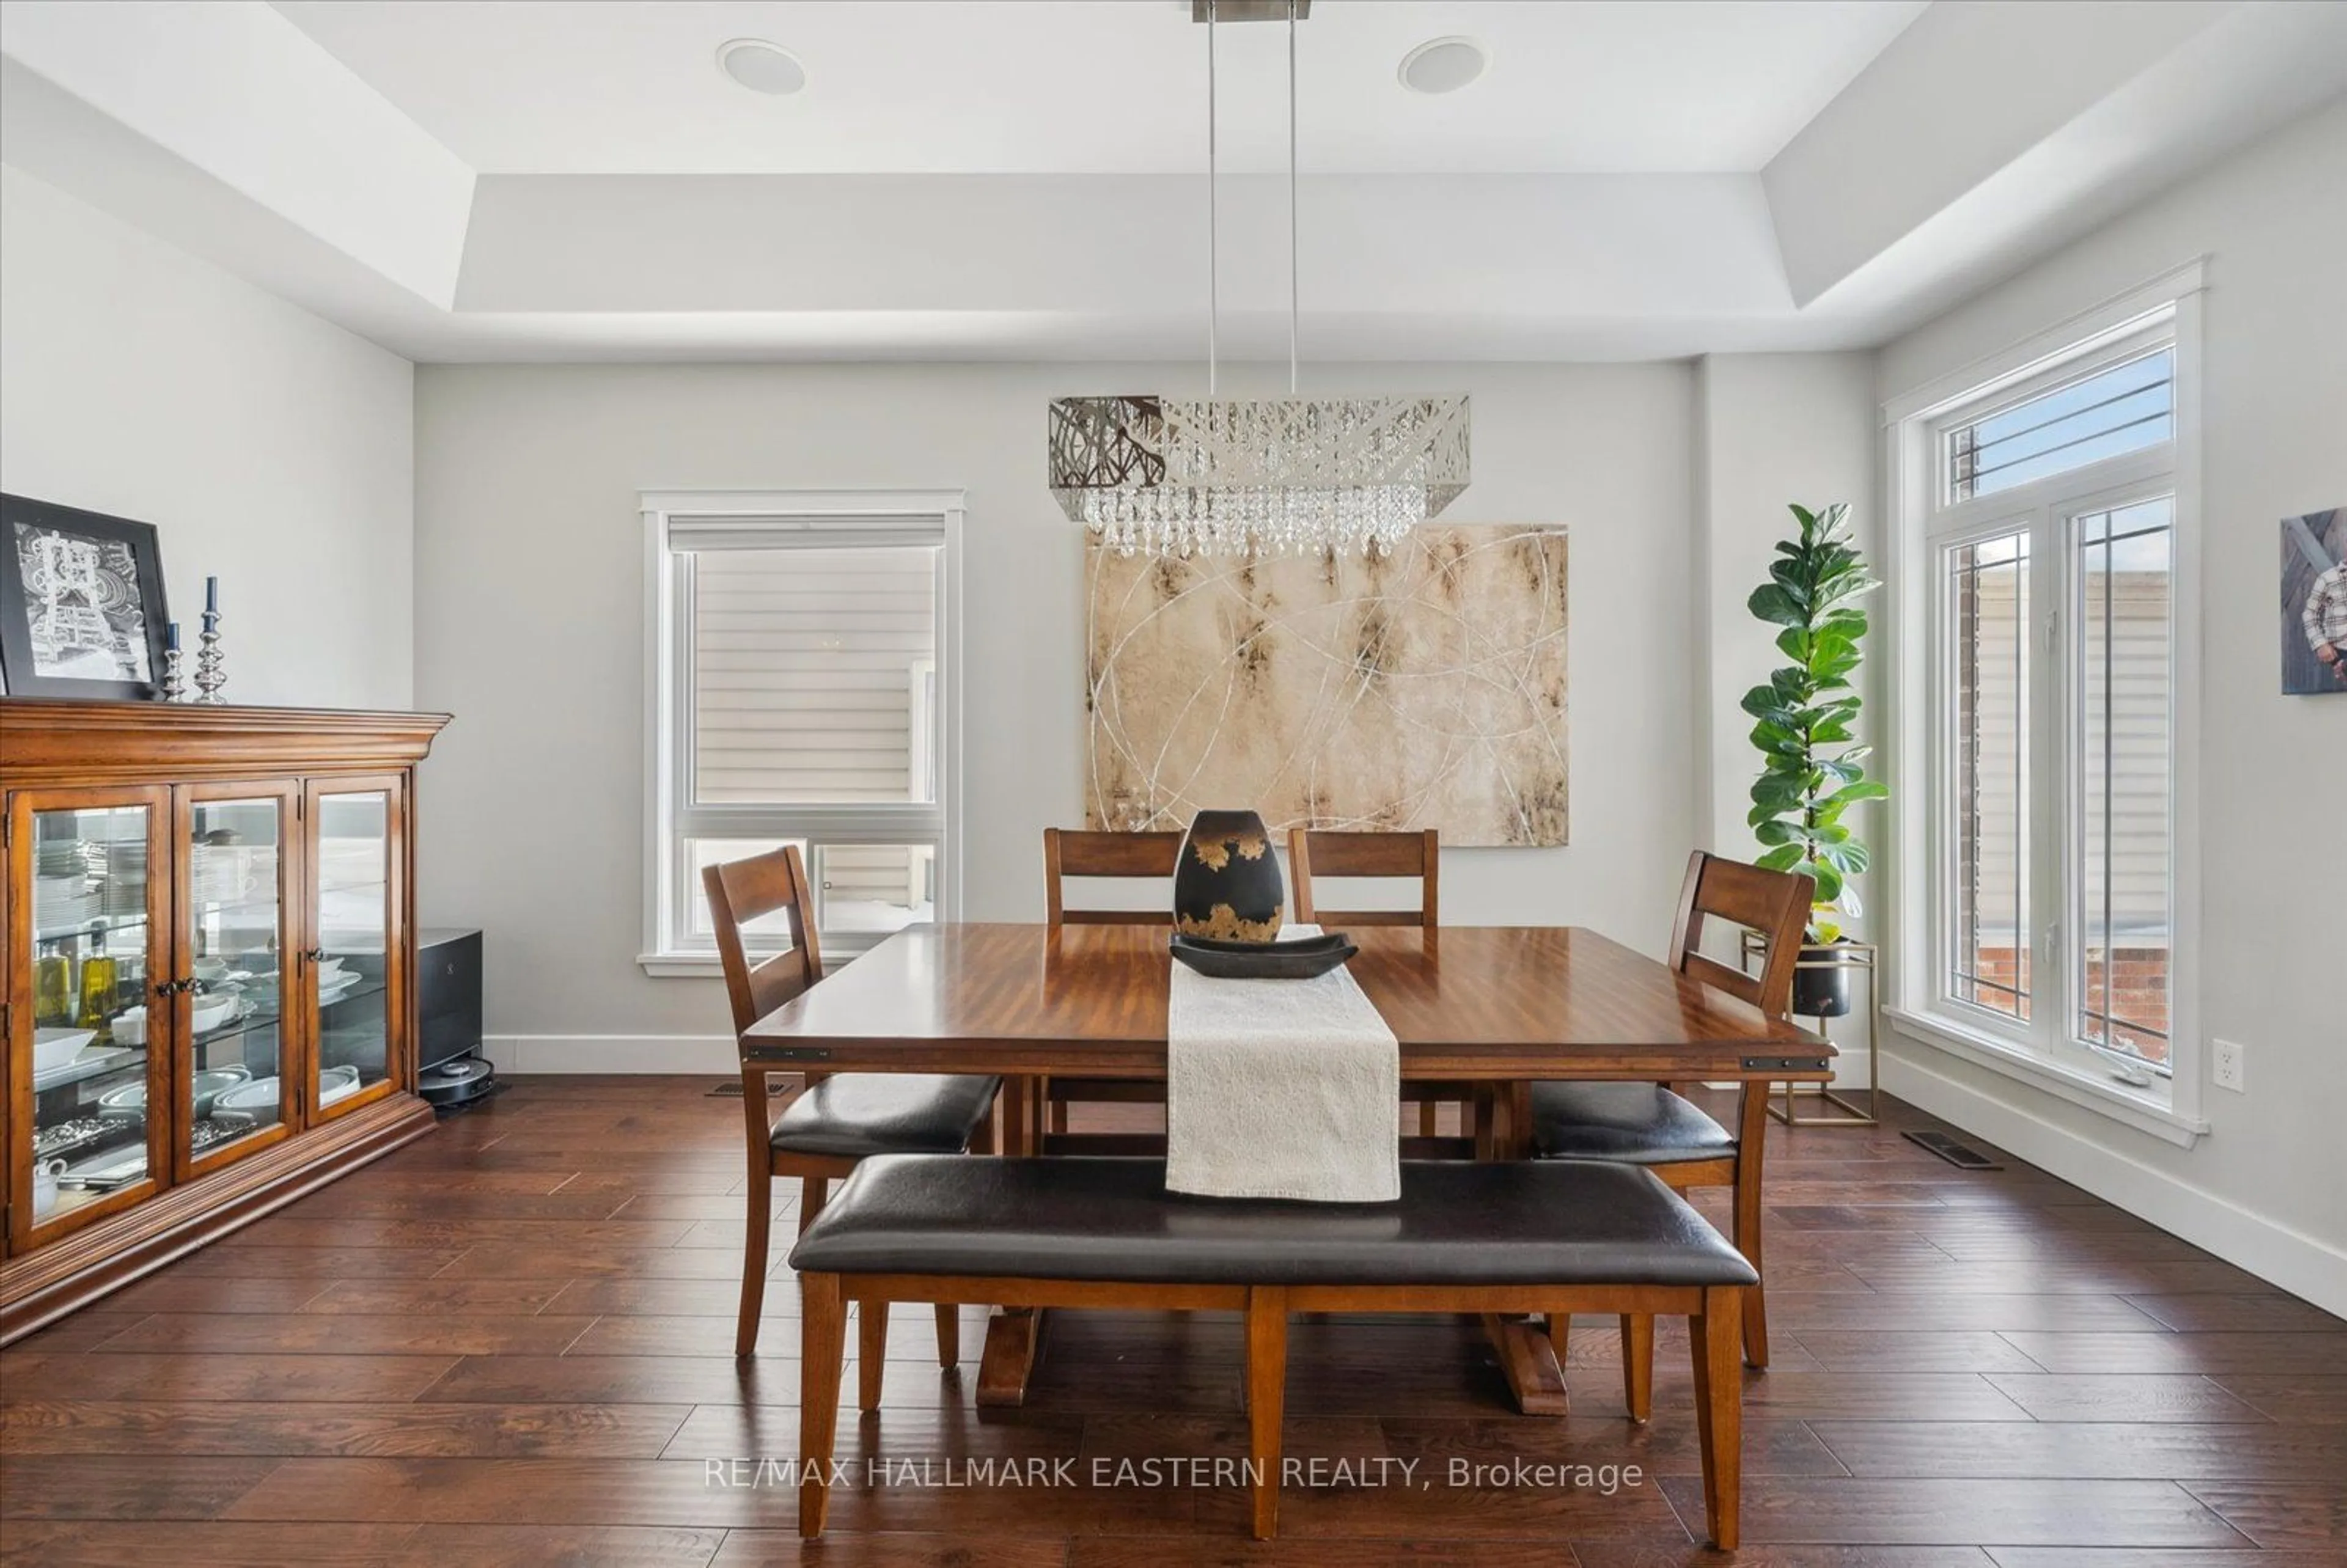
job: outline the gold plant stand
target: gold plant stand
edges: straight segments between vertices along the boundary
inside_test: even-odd
[[[1868,1070],[1867,1104],[1862,1109],[1829,1083],[1810,1085],[1782,1084],[1781,1102],[1772,1091],[1767,1112],[1781,1124],[1794,1126],[1862,1127],[1878,1125],[1879,1076],[1879,1020],[1877,974],[1878,948],[1874,944],[1845,940],[1811,956],[1806,952],[1796,963],[1796,969],[1848,969],[1863,971],[1866,994],[1864,1010]],[[1765,956],[1768,946],[1766,936],[1747,930],[1743,934],[1742,958],[1747,970],[1755,959]],[[1827,1112],[1804,1115],[1796,1110],[1797,1098],[1817,1101]],[[1820,1016],[1814,1020],[1820,1035],[1826,1033],[1828,1020]]]

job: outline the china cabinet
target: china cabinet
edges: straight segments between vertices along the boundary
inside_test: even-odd
[[[411,839],[414,771],[446,717],[431,714],[0,699],[0,771],[6,873],[0,885],[6,986],[0,998],[6,1081],[1,1099],[0,1343],[4,1343],[430,1129],[432,1113],[415,1091]]]

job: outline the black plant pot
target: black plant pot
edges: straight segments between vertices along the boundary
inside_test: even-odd
[[[1837,961],[1836,949],[1842,942],[1829,945],[1805,944],[1800,950],[1800,966],[1795,968],[1792,991],[1792,1012],[1800,1017],[1836,1018],[1849,1015],[1853,1006],[1850,966]]]
[[[1207,810],[1196,815],[1182,849],[1174,887],[1175,926],[1184,934],[1225,940],[1268,943],[1276,939],[1283,922],[1285,887],[1278,859],[1266,827],[1255,812]]]

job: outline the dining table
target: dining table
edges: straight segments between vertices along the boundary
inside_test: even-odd
[[[1349,934],[1358,949],[1347,968],[1397,1038],[1401,1081],[1475,1084],[1483,1108],[1471,1155],[1492,1160],[1531,1156],[1530,1084],[1545,1079],[1750,1084],[1737,1127],[1745,1160],[1760,1158],[1769,1084],[1829,1081],[1836,1051],[1827,1040],[1584,927],[1364,927]],[[1064,925],[942,922],[905,927],[754,1024],[741,1036],[744,1071],[973,1073],[1002,1076],[1000,1152],[1023,1156],[1045,1152],[1040,1085],[1057,1075],[1163,1081],[1166,1077],[1170,929],[1164,925]],[[1566,1386],[1549,1336],[1524,1321],[1487,1322],[1501,1371],[1524,1414],[1564,1414]],[[976,1398],[981,1405],[1020,1403],[1044,1328],[1040,1312],[999,1309],[989,1323]]]

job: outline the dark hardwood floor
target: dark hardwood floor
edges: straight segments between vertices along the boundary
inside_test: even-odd
[[[787,1484],[719,1484],[711,1463],[794,1453],[797,1302],[786,1281],[770,1291],[762,1357],[743,1370],[731,1358],[743,1176],[739,1101],[708,1098],[709,1079],[531,1079],[420,1143],[0,1354],[0,1547],[13,1562],[101,1564],[753,1563],[1150,1568],[1274,1563],[1359,1568],[1649,1568],[1721,1560],[1695,1542],[1702,1513],[1684,1334],[1665,1332],[1651,1427],[1624,1419],[1613,1324],[1581,1323],[1567,1361],[1576,1413],[1561,1420],[1517,1418],[1478,1332],[1450,1320],[1299,1322],[1291,1353],[1287,1453],[1325,1466],[1323,1484],[1290,1488],[1277,1544],[1246,1542],[1241,1489],[1149,1483],[1137,1460],[1243,1455],[1237,1323],[1210,1316],[1060,1315],[1023,1410],[974,1409],[974,1361],[941,1375],[927,1307],[898,1310],[879,1418],[842,1424],[843,1454],[891,1464],[897,1482],[836,1491],[829,1538],[803,1551]],[[2347,1325],[2034,1169],[1964,1174],[1881,1130],[1769,1128],[1771,1370],[1747,1376],[1744,1550],[1735,1561],[1765,1568],[2307,1568],[2347,1563]],[[1071,1486],[917,1487],[918,1470],[983,1461],[1068,1461]],[[1591,1468],[1590,1485],[1518,1483],[1515,1460]]]

